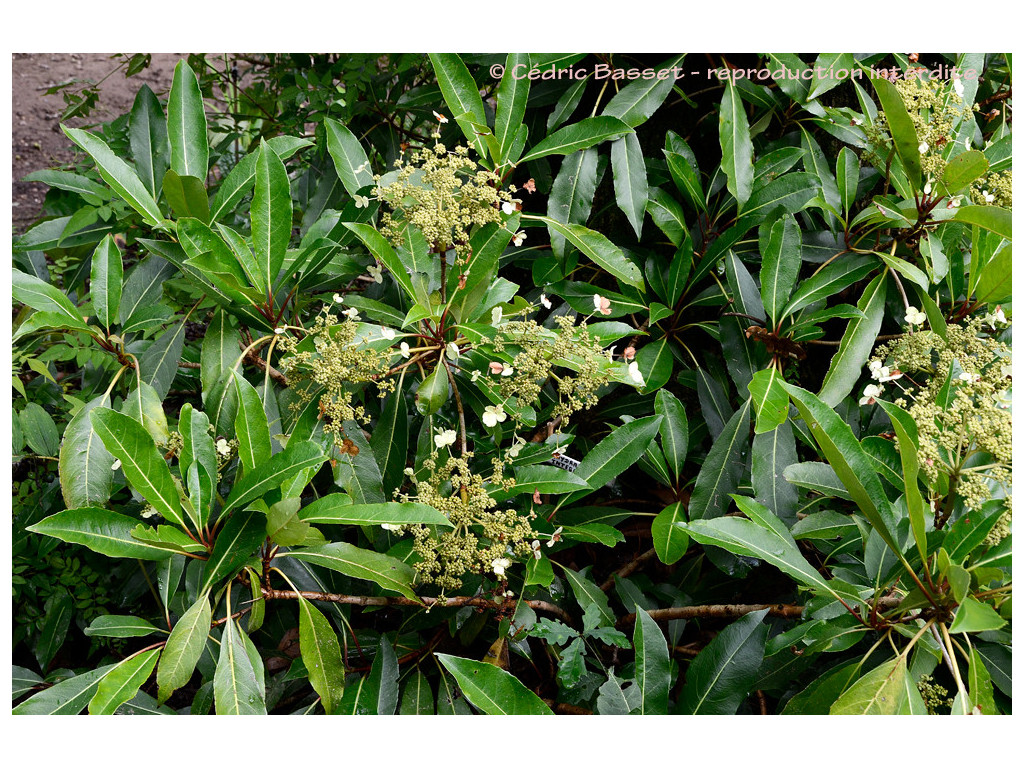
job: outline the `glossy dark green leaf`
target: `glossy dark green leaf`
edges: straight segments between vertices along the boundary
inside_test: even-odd
[[[663,417],[660,427],[661,444],[669,470],[677,481],[681,478],[689,446],[689,426],[686,414],[680,401],[673,395],[665,389],[660,389],[655,399],[655,414]]]
[[[781,208],[784,212],[793,214],[803,209],[806,205],[817,193],[820,187],[820,183],[816,176],[807,173],[791,172],[779,177],[751,194],[743,210],[743,219],[752,223],[757,223],[777,208]]]
[[[186,323],[183,319],[166,331],[149,346],[139,359],[139,366],[143,382],[152,386],[161,400],[167,396],[177,372],[185,340]]]
[[[758,372],[754,374],[748,386],[755,418],[754,433],[758,435],[772,431],[785,422],[788,414],[789,396],[785,389],[781,386],[783,379],[782,375],[776,368],[772,367]]]
[[[350,196],[355,196],[360,189],[373,183],[373,176],[369,161],[363,148],[354,134],[344,124],[329,118],[325,118],[324,125],[327,141],[327,146],[339,178]]]
[[[837,351],[832,360],[818,396],[825,404],[835,407],[849,395],[861,377],[875,344],[876,337],[881,327],[885,309],[886,282],[883,275],[879,275],[866,287],[856,307],[863,313],[863,317],[850,320]]]
[[[482,99],[476,84],[466,65],[457,54],[449,53],[428,54],[442,94],[451,114],[455,118],[467,140],[481,158],[488,156],[486,145],[475,126],[487,126],[487,121]]]
[[[942,182],[949,194],[955,194],[974,181],[985,174],[989,169],[989,163],[984,154],[977,150],[968,150],[951,159],[947,164],[942,174]]]
[[[92,257],[90,289],[93,305],[97,318],[104,327],[108,328],[117,320],[123,281],[123,266],[120,252],[112,236],[108,234],[96,248]]]
[[[240,715],[267,715],[266,706],[255,669],[246,648],[242,633],[233,619],[229,619],[225,625],[225,629],[221,639],[219,656],[214,681],[215,706],[217,714]]]
[[[286,556],[322,566],[354,578],[372,581],[384,589],[401,594],[411,599],[417,599],[412,587],[415,572],[411,566],[396,558],[341,542],[336,542],[325,545],[290,551]]]
[[[92,425],[89,414],[94,408],[107,406],[109,401],[106,395],[100,395],[85,404],[66,426],[60,449],[58,467],[62,493],[66,506],[71,509],[97,504],[102,505],[109,500],[112,486],[114,457],[107,450]]]
[[[444,654],[436,653],[436,657],[453,676],[465,696],[473,706],[485,714],[496,715],[544,715],[553,714],[548,706],[517,679],[504,670],[491,664]]]
[[[530,86],[530,79],[521,76],[522,72],[529,69],[529,54],[519,53],[509,53],[506,59],[505,71],[498,86],[496,102],[494,135],[499,147],[499,156],[493,159],[496,164],[502,165],[508,162],[515,162],[516,158],[510,156],[517,132],[523,123]]]
[[[35,653],[40,669],[45,672],[52,660],[63,644],[70,626],[74,607],[74,602],[70,593],[64,587],[57,587],[46,601],[43,607],[43,620],[36,644]]]
[[[515,472],[516,486],[509,492],[514,495],[525,493],[562,494],[592,489],[587,481],[573,473],[556,467],[545,465],[530,465],[516,468]]]
[[[417,390],[415,398],[415,405],[418,412],[424,416],[428,416],[439,410],[447,400],[449,395],[449,380],[444,368],[445,363],[441,361],[436,368],[421,381]]]
[[[687,228],[682,208],[678,202],[659,187],[650,187],[648,191],[647,211],[657,226],[677,248],[683,245],[687,235]],[[692,254],[682,254],[684,258],[692,256]]]
[[[915,191],[921,189],[922,166],[921,162],[920,141],[913,123],[899,91],[894,84],[885,79],[876,77],[871,80],[887,120],[897,155],[912,187]]]
[[[550,218],[563,224],[585,224],[590,216],[597,183],[597,170],[598,152],[595,147],[574,152],[564,159],[553,182],[547,204],[547,213]],[[549,233],[553,254],[559,259],[563,259],[566,251],[566,238],[556,230],[549,227]]]
[[[971,632],[981,632],[999,629],[1008,623],[989,604],[981,602],[972,597],[967,597],[956,610],[953,620],[948,630],[951,634]]]
[[[920,465],[918,454],[918,426],[908,412],[893,403],[880,400],[876,401],[890,418],[897,437],[902,470],[904,497],[907,506],[911,529],[922,561],[927,561],[926,524],[925,518],[926,504],[918,482],[918,476]]]
[[[667,642],[656,621],[645,611],[638,607],[634,626],[633,645],[636,651],[635,668],[635,679],[641,690],[640,714],[668,714],[670,678],[670,664]]]
[[[838,213],[842,206],[839,189],[835,178],[820,146],[813,136],[801,126],[801,145],[804,151],[802,158],[804,169],[815,176],[820,184],[822,197],[827,206]]]
[[[416,671],[406,679],[399,709],[399,715],[435,715],[434,694],[429,680],[422,672]]]
[[[129,139],[136,170],[146,188],[154,199],[158,198],[161,190],[161,181],[169,165],[169,149],[166,118],[158,99],[148,85],[143,84],[136,95],[129,118]]]
[[[402,288],[408,298],[415,302],[416,296],[408,271],[389,242],[372,226],[360,223],[344,222],[344,226],[355,234],[369,250],[391,273],[395,280]]]
[[[63,681],[45,689],[13,708],[12,715],[79,715],[94,695],[101,679],[112,669],[114,665],[107,665]]]
[[[266,537],[266,518],[263,513],[252,509],[236,511],[227,521],[217,535],[212,552],[205,564],[203,581],[199,592],[205,592],[218,584],[222,579],[233,577],[249,559],[255,556],[259,547]]]
[[[590,566],[582,569],[578,572],[563,566],[562,571],[570,585],[578,603],[585,612],[592,608],[596,610],[600,626],[612,627],[615,623],[615,616],[609,605],[608,597],[590,577],[588,573]]]
[[[41,312],[49,312],[58,314],[80,326],[83,322],[82,313],[60,289],[34,276],[16,269],[12,269],[12,296],[14,300]]]
[[[688,714],[709,714],[732,715],[750,692],[763,658],[769,628],[762,621],[768,611],[764,609],[745,615],[721,631],[690,663],[680,701],[680,710]]]
[[[525,155],[518,161],[519,165],[550,155],[567,155],[578,150],[588,148],[606,141],[617,139],[632,131],[631,127],[617,117],[604,116],[589,117],[559,129],[539,142]]]
[[[686,512],[682,502],[676,502],[666,507],[652,520],[651,529],[654,548],[658,557],[661,562],[670,565],[678,561],[685,553],[689,545],[689,536],[683,528],[675,524],[679,522],[686,522]]]
[[[445,515],[432,507],[418,502],[389,502],[374,504],[353,504],[351,498],[343,494],[332,494],[321,498],[302,508],[299,512],[299,519],[315,524],[360,525],[377,525],[386,523],[394,525],[419,524],[451,527],[451,523]]]
[[[252,191],[255,178],[259,150],[257,149],[244,157],[234,166],[219,186],[210,205],[211,213],[211,221],[218,221],[233,211],[246,195]],[[312,145],[310,140],[289,136],[275,136],[265,142],[278,156],[283,161],[299,150]]]
[[[133,698],[152,673],[162,650],[159,647],[129,657],[114,667],[100,680],[95,693],[88,706],[89,715],[112,715],[120,706]]]
[[[544,222],[547,226],[558,233],[596,264],[623,282],[643,290],[645,283],[639,269],[625,257],[622,251],[603,235],[598,232],[576,224],[564,224],[545,216],[526,216],[522,217]]]
[[[649,78],[640,78],[630,81],[615,94],[604,108],[601,114],[617,117],[631,127],[635,128],[648,120],[665,101],[675,85],[675,74],[671,69],[682,64],[684,56],[680,55],[667,60],[654,68],[656,76]]]
[[[251,472],[268,460],[271,455],[271,446],[270,431],[262,401],[256,391],[236,369],[234,375],[234,384],[238,398],[238,408],[235,418],[235,432],[239,442],[239,459],[245,469]]]
[[[290,442],[288,446],[251,472],[247,473],[240,482],[236,483],[227,499],[221,514],[225,514],[233,509],[241,507],[271,491],[279,487],[304,469],[320,466],[327,458],[318,444],[310,441]]]
[[[976,298],[979,302],[992,303],[1004,300],[1010,297],[1012,293],[1012,259],[1011,246],[1008,244],[1001,249],[996,254],[984,267],[977,283]]]
[[[753,147],[751,141],[749,124],[738,90],[731,81],[727,81],[724,91],[719,116],[719,138],[722,151],[722,168],[728,180],[727,186],[729,191],[737,201],[741,210],[751,196],[753,177]]]
[[[123,638],[148,636],[161,630],[143,618],[127,615],[114,615],[106,614],[96,617],[84,631],[84,635],[89,636]]]
[[[385,399],[381,411],[381,415],[368,442],[381,471],[384,493],[389,494],[403,484],[409,438],[409,425],[408,410],[404,393],[400,387]]]
[[[299,604],[299,639],[301,655],[309,676],[310,683],[319,696],[326,713],[331,714],[343,695],[344,687],[345,668],[337,635],[326,617],[307,600],[300,596],[298,600]]]
[[[695,482],[688,510],[690,519],[695,520],[718,517],[725,514],[730,503],[728,495],[736,491],[746,463],[745,457],[749,444],[751,402],[749,398],[731,417],[715,440],[702,465]]]
[[[253,247],[259,267],[267,285],[274,285],[283,263],[292,230],[292,200],[287,172],[279,156],[264,141],[257,159],[253,198],[250,211]]]
[[[614,180],[616,203],[626,216],[639,240],[641,236],[644,215],[648,200],[648,187],[647,176],[642,149],[635,133],[631,133],[611,143],[611,157]]]
[[[830,715],[852,714],[861,715],[890,715],[896,713],[906,695],[904,687],[904,679],[907,673],[906,656],[899,656],[876,667],[852,684],[838,699],[829,710]]]
[[[848,147],[843,147],[839,152],[836,164],[836,179],[841,201],[843,215],[847,217],[856,199],[860,173],[860,164],[857,155]]]
[[[382,636],[368,676],[346,687],[342,701],[336,709],[336,714],[365,715],[394,715],[398,704],[398,682],[399,672],[397,660],[393,647],[386,637]]]
[[[785,474],[786,469],[796,462],[797,456],[795,440],[791,423],[786,420],[775,429],[755,436],[752,444],[751,467],[751,480],[756,500],[765,505],[781,519],[791,526],[796,520],[798,494],[796,486],[790,482]]]
[[[1000,235],[1008,240],[1012,240],[1012,218],[1010,210],[1003,208],[989,205],[985,206],[973,205],[957,207],[953,217],[954,220],[971,224]]]
[[[599,488],[620,475],[643,455],[647,445],[657,434],[663,418],[658,415],[637,419],[615,429],[584,457],[574,474],[589,484],[591,488]]]
[[[41,456],[55,456],[60,448],[60,438],[58,430],[52,416],[39,404],[31,402],[20,412],[20,423],[25,439],[32,451]]]
[[[61,126],[68,138],[92,157],[101,176],[114,192],[137,211],[150,226],[160,227],[165,220],[153,196],[133,169],[112,151],[105,141],[83,130]]]
[[[777,220],[768,228],[766,223],[762,228],[760,245],[762,254],[761,273],[761,295],[764,309],[774,329],[783,318],[782,311],[796,284],[800,269],[802,249],[800,229],[792,215],[785,215]]]
[[[170,149],[170,166],[179,176],[192,176],[202,180],[206,179],[209,162],[209,145],[207,137],[207,122],[200,88],[195,73],[185,61],[179,61],[175,68],[167,109],[167,137]]]
[[[85,546],[94,551],[112,557],[126,557],[147,560],[161,560],[171,556],[171,552],[138,541],[132,537],[131,532],[138,524],[138,519],[97,507],[84,507],[60,512],[26,528],[27,530]]]
[[[157,669],[158,699],[161,703],[167,700],[173,692],[188,683],[203,652],[211,626],[212,610],[207,592],[203,591],[201,595],[176,622],[170,633]]]
[[[95,407],[89,414],[93,427],[108,451],[120,461],[125,476],[134,488],[167,520],[184,528],[184,523],[177,489],[166,462],[158,450],[152,438],[142,425],[130,417],[104,407]]]

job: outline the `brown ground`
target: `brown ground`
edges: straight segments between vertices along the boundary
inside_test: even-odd
[[[39,213],[46,189],[44,184],[20,181],[24,176],[36,170],[59,167],[72,159],[75,148],[60,130],[59,120],[65,105],[61,94],[47,95],[46,90],[54,84],[72,79],[100,81],[118,67],[121,59],[111,59],[109,54],[42,53],[38,54],[14,54],[12,65],[12,222],[15,233],[22,233]],[[186,54],[153,54],[151,66],[130,78],[125,78],[121,69],[102,82],[98,104],[87,118],[72,118],[67,123],[73,127],[80,127],[108,120],[130,110],[136,92],[145,82],[161,97],[169,89],[175,63]]]

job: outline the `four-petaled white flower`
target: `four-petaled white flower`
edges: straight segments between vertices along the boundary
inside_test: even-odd
[[[491,562],[492,569],[496,576],[505,576],[505,569],[511,566],[511,561],[506,558],[497,558]]]
[[[360,317],[357,309],[353,307],[346,310],[341,313],[353,321],[359,321]]]
[[[964,92],[964,86],[962,81],[960,77],[954,75],[953,82],[953,88],[958,97],[963,98]]]
[[[281,327],[279,327],[274,329],[274,333],[277,335],[281,335],[285,333],[285,329]]]
[[[877,360],[872,360],[868,365],[872,379],[882,382],[892,381],[902,377],[903,374],[897,369],[890,370],[890,368],[882,365],[881,361]]]
[[[501,374],[501,376],[506,377],[511,376],[514,372],[513,367],[507,364],[503,364]]]
[[[962,195],[958,195],[951,198],[947,204],[947,209],[957,208],[961,205]]]
[[[986,203],[993,203],[996,197],[987,190],[982,190],[982,197]]]
[[[994,395],[993,397],[996,403],[997,407],[1007,409],[1012,406],[1012,395],[1010,390],[1004,390]]]
[[[932,190],[932,179],[929,177],[927,180],[923,190],[925,195],[929,195]]]
[[[340,294],[339,293],[335,293],[334,295],[333,293],[333,299],[334,303],[341,303],[344,301],[344,297]]]
[[[507,455],[512,458],[516,458],[519,454],[523,446],[526,446],[526,441],[517,435],[516,435],[512,446],[507,450]]]
[[[445,116],[437,112],[432,110],[434,116],[438,121],[438,122],[443,124],[448,123],[448,118]]]
[[[226,457],[230,452],[230,447],[226,439],[222,438],[219,438],[216,443],[216,448],[217,452]]]
[[[638,363],[636,361],[629,363],[628,372],[630,379],[641,386],[645,384],[643,376],[638,367]]]
[[[542,293],[540,297],[540,303],[547,309],[551,309],[552,305],[551,301],[546,297],[546,294]]]
[[[112,464],[111,469],[113,471],[115,471],[121,467],[121,461],[122,460],[118,459]]]
[[[563,528],[564,527],[560,526],[552,533],[550,540],[547,543],[547,547],[552,547],[556,543],[560,541]]]
[[[396,332],[392,328],[386,327],[382,327],[381,332],[381,337],[388,340],[392,340],[396,337]]]
[[[997,305],[995,312],[987,314],[983,319],[983,322],[988,323],[993,330],[1000,326],[1008,324],[1008,321],[1002,308],[1001,305]]]
[[[521,246],[523,242],[527,237],[526,231],[520,230],[514,234],[512,240],[513,244],[517,247]]]
[[[975,373],[971,373],[964,371],[958,375],[957,379],[966,383],[974,383],[980,381],[982,375]]]
[[[355,207],[358,209],[368,207],[369,203],[369,200],[367,196],[359,195],[358,194],[354,196]]]
[[[918,149],[920,154],[924,154],[929,150],[929,146],[926,141],[922,141],[919,145]]]
[[[913,306],[908,306],[904,318],[907,323],[911,325],[921,325],[925,323],[927,319],[927,314]]]
[[[595,310],[603,315],[611,315],[611,304],[609,299],[598,294],[594,294],[593,299]]]
[[[484,408],[483,421],[486,426],[492,428],[496,426],[500,422],[504,422],[508,418],[501,405],[495,406],[487,406]]]
[[[454,444],[457,436],[455,430],[438,430],[438,433],[434,437],[434,441],[437,448],[440,449]]]
[[[400,345],[400,353],[403,358],[410,358],[410,348],[407,342],[403,341]]]
[[[874,403],[877,397],[881,396],[883,389],[881,386],[870,384],[865,387],[863,394],[859,401],[859,405],[869,405]]]
[[[515,200],[503,202],[501,207],[503,212],[507,215],[511,215],[517,212],[519,209],[518,205],[521,201]]]
[[[475,382],[479,380],[481,373],[479,370],[473,370],[471,373],[471,382]]]
[[[540,541],[535,539],[531,543],[531,548],[533,556],[537,561],[541,558]]]
[[[396,524],[382,523],[381,527],[385,530],[393,532],[398,532],[402,530],[403,525]]]
[[[375,283],[382,283],[382,266],[374,264],[368,267],[368,273],[373,279]]]
[[[454,362],[458,360],[460,353],[458,345],[454,342],[448,342],[445,353],[449,361]]]

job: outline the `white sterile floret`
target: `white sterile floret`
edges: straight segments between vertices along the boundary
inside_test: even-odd
[[[336,303],[342,303],[344,299],[342,295],[338,293],[334,293],[333,296],[333,301]]]
[[[457,436],[455,430],[439,430],[437,434],[434,437],[434,442],[438,449],[453,445],[455,442]]]
[[[505,569],[511,565],[511,561],[506,558],[497,558],[491,562],[492,569],[496,576],[505,576]]]
[[[911,325],[921,325],[927,321],[927,314],[919,310],[913,306],[908,306],[904,318],[907,323]]]
[[[382,523],[381,526],[383,529],[392,532],[397,532],[401,531],[403,526],[398,524]]]
[[[543,292],[540,297],[540,303],[547,309],[551,309],[552,305],[550,300],[546,296]]]
[[[593,299],[595,311],[605,315],[611,314],[611,305],[609,299],[598,294],[594,294]]]
[[[881,386],[870,384],[865,387],[862,398],[858,401],[860,405],[869,405],[874,403],[877,397],[881,396],[883,389]]]
[[[524,240],[527,239],[527,235],[525,231],[520,230],[513,235],[512,240],[513,244],[517,247],[521,246]]]
[[[491,428],[495,427],[497,423],[506,421],[507,415],[500,404],[496,406],[486,406],[484,410],[483,419],[484,424]]]
[[[447,344],[445,353],[448,360],[455,363],[458,359],[460,354],[459,348],[455,342],[451,342]]]
[[[375,283],[382,283],[382,267],[378,265],[369,265],[368,268],[368,273],[373,279]]]
[[[396,337],[396,332],[392,328],[386,327],[382,327],[381,332],[381,337],[388,340],[392,340]]]
[[[365,208],[369,205],[369,201],[368,197],[361,195],[354,195],[355,206],[357,209],[361,208]]]
[[[360,317],[357,309],[353,307],[346,310],[341,313],[350,319],[350,320],[355,321],[359,321]]]
[[[922,141],[919,145],[918,149],[920,154],[924,154],[929,150],[929,146],[926,141]]]
[[[217,452],[224,456],[230,455],[230,447],[226,439],[222,438],[219,438],[216,443],[216,448]]]
[[[403,341],[400,345],[400,353],[403,358],[410,358],[410,348],[407,342]]]
[[[637,362],[630,362],[628,368],[628,373],[632,381],[642,386],[644,385],[644,379],[642,374],[639,369]]]

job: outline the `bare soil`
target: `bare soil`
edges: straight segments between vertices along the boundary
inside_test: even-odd
[[[118,69],[121,59],[111,58],[111,54],[46,53],[12,54],[12,221],[14,233],[22,233],[39,214],[47,187],[40,183],[21,181],[27,174],[41,169],[58,168],[72,161],[76,149],[60,129],[60,116],[66,105],[60,94],[47,95],[46,90],[56,84],[73,79],[101,83],[98,103],[87,118],[72,118],[66,122],[72,127],[83,127],[106,121],[130,110],[137,90],[145,83],[159,96],[165,96],[171,85],[175,63],[186,55],[177,53],[153,54],[151,66],[128,79]]]

